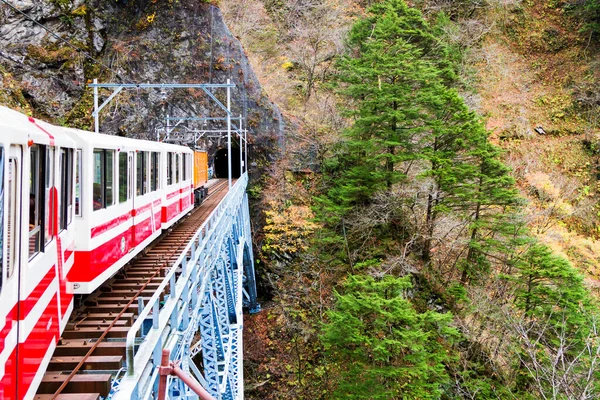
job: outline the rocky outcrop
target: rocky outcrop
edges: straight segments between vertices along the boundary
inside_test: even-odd
[[[278,110],[264,95],[238,40],[231,35],[217,7],[191,0],[169,1],[117,1],[49,0],[43,1],[26,0],[12,2],[14,9],[5,5],[0,6],[0,79],[10,79],[14,87],[3,92],[0,103],[29,111],[35,115],[55,122],[87,129],[92,129],[92,90],[85,85],[95,78],[101,82],[124,83],[224,83],[229,77],[236,86],[232,93],[232,115],[242,115],[254,139],[271,146],[284,128]],[[186,117],[193,116],[225,116],[219,107],[200,90],[127,90],[118,95],[101,114],[101,131],[105,133],[155,139],[157,133],[164,132],[166,116]],[[218,122],[181,124],[177,129],[220,129],[224,123]],[[215,96],[225,104],[225,89],[215,89]],[[206,141],[206,145],[216,147],[220,139],[213,138]],[[100,90],[101,101],[110,95],[110,91]]]

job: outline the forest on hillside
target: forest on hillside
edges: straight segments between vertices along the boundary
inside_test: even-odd
[[[296,129],[270,175],[252,189],[265,214],[264,228],[257,238],[267,310],[246,322],[246,362],[247,396],[256,398],[425,399],[592,399],[600,396],[597,278],[598,104],[598,68],[592,60],[598,47],[598,3],[553,1],[505,2],[467,0],[458,2],[385,0],[373,2],[251,2],[246,5],[223,4],[225,17],[242,24],[231,28],[246,46],[270,97],[280,104]],[[532,77],[523,90],[519,75],[494,76],[498,68],[511,69],[517,66]],[[518,103],[517,96],[537,91],[534,101]],[[541,14],[546,22],[537,26],[528,19]],[[492,60],[483,52],[496,51]],[[541,127],[545,137],[533,132]]]

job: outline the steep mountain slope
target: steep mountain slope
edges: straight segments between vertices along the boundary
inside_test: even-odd
[[[491,141],[505,150],[502,158],[511,168],[517,187],[528,202],[521,219],[534,235],[586,274],[588,287],[594,290],[599,266],[597,191],[598,189],[598,98],[593,94],[598,83],[597,38],[583,29],[585,23],[574,4],[562,1],[417,1],[413,2],[432,22],[442,10],[451,18],[443,27],[445,39],[453,44],[461,66],[461,93],[470,107],[480,113],[491,133]],[[266,186],[270,202],[263,202],[267,210],[266,228],[259,238],[262,242],[263,281],[273,297],[264,314],[249,319],[247,342],[252,343],[247,353],[248,379],[251,381],[249,394],[255,398],[300,398],[316,393],[327,393],[336,384],[328,379],[328,362],[319,341],[320,323],[326,320],[325,311],[333,305],[332,290],[341,288],[342,266],[336,264],[343,254],[305,252],[311,243],[324,237],[307,222],[314,216],[306,206],[313,204],[311,197],[322,186],[318,177],[305,169],[298,169],[295,154],[315,154],[317,168],[327,160],[319,157],[340,139],[337,133],[352,122],[339,117],[334,105],[340,100],[327,85],[336,72],[331,57],[342,52],[334,38],[342,37],[352,22],[363,15],[365,2],[309,2],[310,3],[255,1],[222,4],[226,20],[242,22],[232,29],[248,50],[265,88],[275,97],[289,119],[297,123],[295,137],[288,139],[289,155],[274,168],[271,183]],[[502,282],[490,282],[490,287],[469,290],[472,301],[481,308],[457,322],[464,331],[479,332],[482,340],[465,343],[464,352],[483,364],[480,365],[485,375],[494,376],[493,367],[506,371],[511,366],[485,364],[487,346],[496,349],[495,358],[502,344],[502,330],[494,331],[494,324],[481,316],[496,312],[486,299],[500,296],[501,291],[493,286]],[[409,246],[397,257],[392,243],[382,268],[362,262],[351,270],[379,274],[381,270],[414,274],[418,287],[416,301],[425,301],[429,307],[446,307],[439,295],[447,290],[411,260]],[[378,222],[369,223],[369,218],[384,218],[395,210],[386,207],[385,197],[373,199],[380,207],[358,221],[348,221],[347,231],[353,228],[349,224],[362,224],[367,230]],[[298,26],[309,26],[318,16],[337,15],[336,24],[321,24],[312,31],[313,35],[302,35],[293,28]],[[312,68],[306,68],[304,55],[312,54]],[[359,251],[368,252],[368,246],[378,245],[375,237]],[[310,71],[318,70],[316,84]],[[351,260],[350,247],[342,250]],[[314,34],[314,30],[325,31],[321,36]]]
[[[600,166],[596,149],[598,138],[598,105],[588,93],[597,85],[598,69],[597,62],[598,40],[583,30],[583,22],[568,2],[518,2],[486,11],[489,18],[493,18],[495,26],[482,41],[480,47],[472,50],[469,60],[476,71],[475,91],[480,95],[479,110],[486,119],[488,128],[499,145],[506,149],[505,159],[511,167],[523,194],[530,199],[529,209],[530,223],[534,231],[540,238],[569,259],[592,278],[597,279],[600,250],[598,246],[598,213],[597,202]],[[542,133],[537,133],[535,127],[542,127]]]

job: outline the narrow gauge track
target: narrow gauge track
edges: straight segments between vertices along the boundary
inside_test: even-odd
[[[171,266],[177,259],[193,235],[227,193],[227,179],[212,186],[209,190],[209,194],[200,207],[193,210],[190,216],[180,222],[156,240],[136,259],[131,262],[121,271],[85,299],[82,306],[74,311],[64,331],[37,392],[35,400],[96,400],[109,394],[112,382],[125,363],[127,333],[138,315],[138,297],[148,298],[153,295]]]

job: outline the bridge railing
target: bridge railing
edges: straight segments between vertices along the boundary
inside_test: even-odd
[[[111,397],[117,400],[149,398],[155,390],[159,375],[157,367],[161,362],[162,348],[176,349],[191,321],[198,321],[194,316],[206,301],[207,287],[211,282],[216,261],[219,259],[223,244],[232,234],[235,216],[242,207],[247,207],[245,192],[248,180],[247,174],[244,173],[193,236],[177,259],[172,265],[153,295],[139,303],[139,315],[128,333],[126,341],[126,362],[127,374],[120,382],[116,392]],[[190,365],[194,374],[206,386],[195,365]],[[169,294],[161,304],[161,294],[169,286]]]

